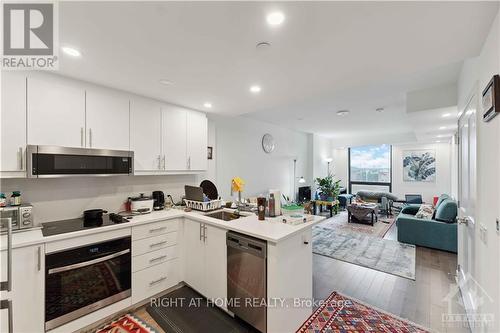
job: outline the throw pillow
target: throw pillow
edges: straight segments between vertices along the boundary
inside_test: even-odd
[[[434,208],[430,205],[422,204],[419,209],[419,210],[415,216],[417,218],[425,219],[430,220],[432,219],[434,211]]]

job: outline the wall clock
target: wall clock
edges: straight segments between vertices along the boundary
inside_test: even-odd
[[[262,146],[263,150],[267,153],[270,153],[274,151],[275,147],[275,142],[273,136],[270,134],[265,134],[262,139]]]

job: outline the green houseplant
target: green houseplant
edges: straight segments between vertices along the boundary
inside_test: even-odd
[[[315,179],[315,182],[321,192],[320,196],[322,200],[332,201],[337,198],[340,192],[340,180],[334,180],[334,176],[330,173],[324,178],[319,177]]]

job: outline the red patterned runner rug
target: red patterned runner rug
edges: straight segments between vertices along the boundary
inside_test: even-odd
[[[350,332],[363,333],[380,333],[384,332],[393,333],[428,333],[429,331],[422,327],[409,321],[395,316],[381,310],[376,309],[360,301],[352,299],[334,291],[324,302],[304,323],[297,333],[308,333],[339,332],[346,333]]]
[[[110,324],[107,325],[103,328],[97,330],[96,333],[155,333],[155,330],[147,326],[148,325],[138,318],[130,314],[126,314]]]

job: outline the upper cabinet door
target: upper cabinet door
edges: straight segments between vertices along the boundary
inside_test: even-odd
[[[102,87],[89,87],[86,92],[86,118],[87,140],[87,148],[94,148],[118,150],[129,150],[129,96],[111,89],[107,89]]]
[[[187,170],[186,138],[187,133],[186,130],[186,122],[187,110],[179,107],[163,105],[162,108],[162,144],[164,164],[165,170],[172,171],[178,171]]]
[[[208,123],[206,115],[204,113],[193,111],[188,111],[187,116],[187,147],[188,169],[198,171],[207,169],[207,151],[208,129]]]
[[[0,128],[1,128],[0,143],[0,171],[25,171],[25,160],[24,156],[26,143],[26,77],[23,73],[12,71],[2,71],[1,93]]]
[[[85,141],[84,137],[85,123],[85,91],[83,86],[76,82],[55,75],[38,73],[33,73],[28,77],[27,84],[27,113],[28,119],[27,126],[28,132],[27,138],[29,144],[40,145],[53,145],[71,147],[84,147]]]
[[[161,108],[159,104],[145,99],[135,98],[130,101],[130,150],[134,152],[134,167],[135,171],[156,171],[162,169],[163,163],[161,152]]]

